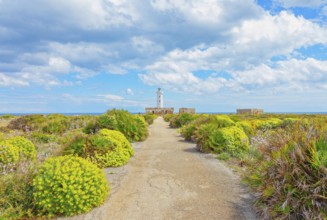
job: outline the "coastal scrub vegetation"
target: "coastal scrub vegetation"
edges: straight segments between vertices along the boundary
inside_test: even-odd
[[[202,114],[190,116],[179,115],[169,116],[170,127],[180,128],[180,132],[186,141],[191,141],[195,143],[198,150],[202,152],[218,154],[217,158],[221,160],[228,160],[233,166],[237,164],[245,182],[249,184],[256,193],[256,206],[263,219],[327,219],[327,115],[284,115],[273,114],[251,115],[212,115]]]
[[[86,212],[103,203],[109,193],[109,184],[106,180],[102,167],[115,167],[125,165],[134,154],[131,142],[142,141],[148,137],[148,126],[158,116],[154,115],[135,115],[123,110],[112,109],[101,115],[96,116],[92,115],[68,116],[60,114],[43,115],[39,114],[21,116],[5,115],[0,117],[1,122],[0,129],[0,219],[30,219],[59,216],[69,216]]]

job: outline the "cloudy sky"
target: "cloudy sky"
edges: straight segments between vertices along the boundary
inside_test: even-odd
[[[123,108],[133,112],[143,112],[145,107],[155,106],[156,102],[155,90],[160,87],[165,91],[164,102],[166,107],[195,107],[200,112],[235,112],[236,108],[262,108],[269,112],[327,112],[327,0],[170,0],[0,0],[0,113],[36,113],[103,112],[112,108]]]

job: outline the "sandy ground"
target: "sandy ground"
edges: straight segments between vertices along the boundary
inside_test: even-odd
[[[242,220],[247,219],[252,220],[257,218],[251,208],[252,198],[241,184],[238,176],[212,155],[200,153],[195,149],[195,145],[184,141],[180,135],[159,117],[150,128],[150,136],[145,142],[132,144],[136,151],[135,155],[126,166],[118,168],[111,168],[105,170],[112,189],[110,195],[104,205],[93,210],[89,213],[69,218],[60,218],[58,219],[81,220],[111,219],[120,220],[167,220],[184,219],[193,220],[217,219],[224,220],[231,219]]]

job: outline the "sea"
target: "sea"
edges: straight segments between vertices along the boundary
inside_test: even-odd
[[[40,114],[44,115],[57,114],[61,114],[67,116],[73,116],[86,115],[90,115],[95,116],[105,114],[102,112],[100,113],[0,113],[0,116],[7,115],[22,116],[27,115]],[[315,114],[322,115],[327,115],[327,112],[265,112],[265,114],[286,114],[305,115],[311,115]],[[237,114],[234,112],[197,112],[197,114]],[[144,112],[132,112],[132,114],[144,114]]]

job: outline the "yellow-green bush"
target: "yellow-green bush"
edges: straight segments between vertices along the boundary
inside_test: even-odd
[[[170,124],[169,124],[171,128],[179,128],[189,123],[195,119],[198,116],[193,114],[187,113],[180,113],[175,115],[171,118],[170,119]]]
[[[204,124],[200,125],[198,129],[194,132],[196,145],[197,149],[202,152],[210,152],[212,149],[211,145],[210,147],[210,142],[207,141],[214,130],[218,129],[217,125],[213,123],[207,123],[209,124]]]
[[[88,136],[84,135],[78,135],[69,143],[67,148],[64,151],[65,154],[74,154],[86,158],[95,163],[100,167],[114,167],[121,166],[127,163],[130,157],[134,155],[134,151],[129,142],[126,138],[122,133],[118,131],[105,129],[102,129],[96,134]]]
[[[283,121],[277,118],[268,118],[270,119],[262,120],[257,120],[256,122],[256,126],[257,128],[262,130],[273,129],[278,127],[282,125]]]
[[[118,131],[105,129],[103,129],[99,131],[98,134],[111,139],[112,138],[116,140],[121,144],[122,148],[126,150],[129,154],[131,156],[135,155],[134,154],[134,151],[130,143],[122,133]]]
[[[11,142],[6,141],[2,141],[1,143],[0,141],[0,165],[6,165],[11,164],[13,165],[18,162],[19,158],[19,148],[10,143]]]
[[[128,140],[132,142],[145,140],[148,135],[148,126],[143,117],[142,117],[138,115],[133,115],[128,112],[129,111],[121,110],[115,110],[115,109],[107,112],[106,114],[110,116],[114,116],[117,122],[117,127],[114,129],[123,133]]]
[[[199,115],[196,119],[187,124],[182,127],[180,131],[182,135],[185,139],[187,141],[194,141],[194,137],[196,132],[201,125],[206,123],[210,123],[210,121],[214,121],[215,119],[216,118],[206,115]]]
[[[196,139],[197,147],[200,151],[205,152],[210,152],[221,153],[225,152],[232,156],[238,157],[244,152],[246,152],[249,148],[249,140],[247,136],[242,129],[235,126],[220,128],[215,123],[205,124],[201,125],[197,131],[196,135]]]
[[[153,124],[154,120],[158,117],[156,114],[151,114],[147,113],[147,114],[142,115],[147,123],[150,125]]]
[[[19,149],[20,157],[20,159],[26,158],[27,159],[35,159],[37,154],[34,144],[32,142],[25,138],[20,136],[17,136],[10,138],[6,141],[9,143],[15,146]]]
[[[61,156],[59,157],[51,158],[47,160],[42,164],[33,180],[33,199],[38,216],[47,216],[51,217],[57,215],[69,216],[87,212],[103,203],[109,192],[108,184],[103,170],[99,169],[96,165],[82,158],[73,156]]]
[[[234,126],[235,124],[233,120],[227,115],[217,115],[215,121],[215,122],[217,125],[217,126],[221,128],[224,127]]]
[[[169,122],[172,117],[174,117],[174,114],[165,114],[163,117],[163,118],[165,122]]]
[[[236,126],[240,128],[249,136],[254,134],[255,132],[255,130],[252,124],[248,121],[240,121],[236,123]]]
[[[229,153],[232,156],[238,156],[242,153],[247,151],[249,148],[249,140],[246,134],[245,134],[243,130],[235,126],[230,127],[220,128],[213,131],[208,138],[207,143],[208,141],[210,145],[212,150],[216,153],[220,153],[225,152]]]
[[[97,133],[100,129],[104,129],[104,128],[112,130],[117,130],[118,128],[118,124],[115,115],[112,115],[105,114],[98,116],[95,121],[90,121],[84,129],[84,132],[88,134],[93,134]]]

